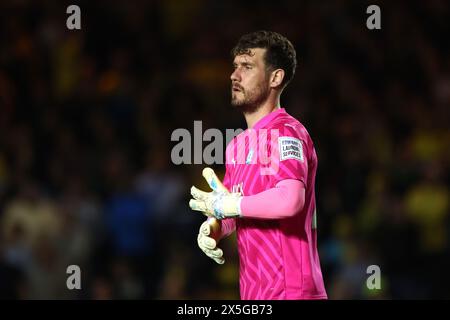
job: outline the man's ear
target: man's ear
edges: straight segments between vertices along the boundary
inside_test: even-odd
[[[270,87],[272,88],[276,88],[280,86],[281,86],[282,83],[285,75],[285,73],[283,69],[277,69],[273,71],[272,72],[270,78]]]

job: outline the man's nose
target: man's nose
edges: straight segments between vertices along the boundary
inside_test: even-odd
[[[230,78],[232,82],[237,81],[241,80],[240,79],[240,76],[237,68],[236,68],[231,75]]]

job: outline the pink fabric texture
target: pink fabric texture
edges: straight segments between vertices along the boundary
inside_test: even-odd
[[[235,219],[233,218],[229,219],[227,219],[221,220],[221,238],[224,238],[228,236],[235,231],[236,225]]]

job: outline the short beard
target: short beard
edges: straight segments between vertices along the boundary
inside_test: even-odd
[[[243,93],[244,97],[241,101],[233,98],[233,93],[232,91],[231,105],[241,111],[245,114],[249,114],[253,113],[258,110],[263,103],[269,96],[269,90],[262,85],[257,87],[254,91],[250,92],[242,91],[240,92]]]

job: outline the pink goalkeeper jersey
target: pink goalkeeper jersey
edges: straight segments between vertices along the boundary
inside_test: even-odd
[[[317,158],[313,143],[307,131],[302,124],[281,108],[269,114],[256,123],[252,129],[248,129],[233,139],[228,145],[226,151],[226,172],[223,184],[231,191],[240,192],[245,196],[253,195],[274,187],[280,181],[287,179],[296,179],[302,181],[306,190],[304,208],[292,217],[282,219],[261,219],[247,218],[229,219],[221,221],[227,229],[235,223],[236,227],[240,265],[240,299],[250,300],[257,299],[326,299],[327,295],[324,286],[317,248],[315,189],[315,178],[317,166]]]

